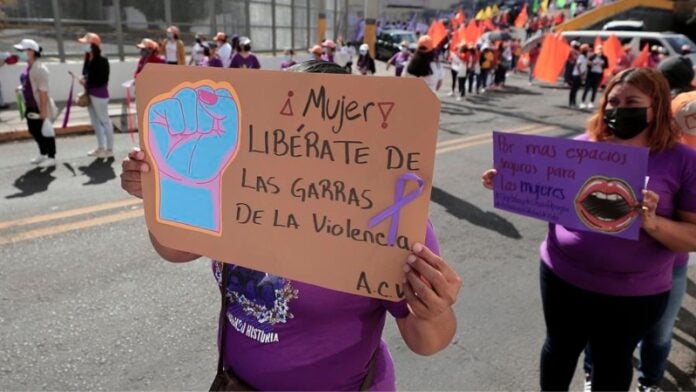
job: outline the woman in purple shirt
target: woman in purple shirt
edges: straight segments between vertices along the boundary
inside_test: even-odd
[[[381,337],[388,312],[394,317],[404,342],[412,351],[421,355],[431,355],[445,348],[450,342],[456,330],[456,321],[452,307],[461,286],[461,279],[439,255],[439,247],[432,226],[428,221],[424,243],[414,245],[404,264],[405,278],[405,299],[398,303],[343,293],[237,266],[213,262],[213,272],[219,286],[224,281],[229,304],[221,313],[223,365],[225,371],[256,390],[396,390],[394,365],[389,350]],[[122,187],[135,197],[142,197],[140,175],[150,170],[143,151],[133,151],[123,163]],[[316,60],[299,64],[288,71],[345,74],[347,69],[336,64]],[[164,247],[151,235],[152,245],[163,258],[171,262],[191,262],[201,256]]]
[[[243,68],[260,69],[261,67],[258,59],[251,51],[251,40],[246,37],[240,37],[239,42],[240,47],[240,51],[233,56],[230,64],[230,68]]]
[[[638,242],[602,234],[568,229],[560,225],[550,224],[547,237],[541,246],[541,291],[547,334],[541,357],[541,390],[568,390],[580,354],[588,342],[592,349],[592,369],[591,381],[593,390],[629,390],[632,380],[632,354],[637,344],[660,318],[665,310],[672,285],[672,271],[674,263],[681,260],[684,252],[696,251],[696,151],[680,143],[678,130],[673,127],[670,106],[670,91],[666,79],[656,71],[646,67],[622,71],[608,84],[597,114],[588,122],[588,132],[582,139],[598,142],[650,148],[648,169],[649,183],[644,191],[642,204],[634,206],[640,213],[642,228]],[[491,189],[495,171],[490,169],[482,177],[483,185]]]
[[[108,87],[110,68],[108,60],[102,56],[101,47],[101,39],[96,33],[88,33],[78,41],[83,44],[83,48],[85,55],[81,81],[80,82],[85,88],[90,99],[88,109],[89,116],[97,139],[97,148],[88,152],[88,156],[94,156],[100,158],[108,158],[113,157],[113,144],[114,136],[113,125],[108,113],[109,95]]]

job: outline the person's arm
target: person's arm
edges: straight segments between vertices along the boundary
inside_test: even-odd
[[[193,261],[200,258],[202,256],[170,248],[169,248],[159,243],[155,236],[150,232],[148,232],[151,243],[156,252],[165,260],[174,263],[181,263]]]
[[[177,64],[180,65],[185,65],[186,63],[186,59],[185,48],[184,44],[182,40],[178,40],[177,43]]]
[[[46,119],[49,115],[48,111],[49,103],[49,98],[48,93],[49,87],[48,76],[48,72],[41,63],[41,67],[38,67],[35,71],[35,79],[31,82],[36,84],[36,89],[38,92],[38,102],[40,114],[40,119]]]
[[[643,190],[644,198],[641,211],[642,221],[642,228],[651,236],[669,249],[675,252],[692,252],[696,251],[696,213],[677,210],[678,221],[663,217],[657,216],[655,212],[659,201],[659,195],[651,191]]]
[[[415,244],[412,253],[407,260],[408,264],[405,268],[407,281],[404,290],[409,310],[408,316],[397,320],[397,325],[406,345],[414,352],[421,355],[432,355],[448,346],[455,334],[457,323],[452,307],[458,295],[461,285],[461,279],[443,259],[421,244]]]

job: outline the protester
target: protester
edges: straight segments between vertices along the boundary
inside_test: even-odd
[[[355,51],[354,47],[346,44],[343,38],[339,36],[336,42],[337,46],[337,50],[335,58],[335,63],[342,67],[346,68],[348,73],[352,73],[353,58],[355,55]]]
[[[312,57],[312,60],[322,61],[323,49],[320,45],[315,45],[309,49],[309,51]]]
[[[229,306],[221,311],[225,333],[219,338],[223,349],[223,370],[254,390],[395,390],[396,386],[393,363],[387,347],[381,339],[387,311],[394,316],[406,346],[420,355],[432,355],[447,346],[454,335],[456,323],[452,307],[461,286],[461,280],[445,261],[440,258],[437,240],[428,222],[424,245],[416,244],[404,267],[406,299],[400,302],[391,302],[343,293],[233,265],[224,266],[219,262],[212,262],[213,273],[219,286],[228,281],[225,292],[230,299]],[[283,320],[272,325],[280,340],[274,343],[261,343],[234,328],[229,319],[244,317],[250,325],[256,325],[263,316],[243,312],[243,302],[255,300],[240,279],[249,282],[255,281],[278,282],[288,289],[275,291],[276,301],[286,301],[281,314]],[[141,173],[148,173],[150,166],[143,152],[135,151],[123,163],[122,188],[136,197],[142,197]],[[162,246],[151,233],[152,246],[165,260],[178,263],[197,260],[200,256]],[[294,66],[291,71],[345,74],[345,68],[323,61],[311,61]]]
[[[488,85],[488,80],[490,72],[493,68],[495,64],[495,55],[491,49],[487,44],[482,47],[480,58],[479,56],[480,71],[479,78],[478,76],[477,90],[481,93],[485,92]]]
[[[530,86],[533,84],[534,78],[534,74],[539,56],[540,56],[542,44],[539,43],[531,49],[529,53],[529,75],[528,82]]]
[[[466,93],[466,83],[468,74],[469,58],[469,52],[468,47],[465,43],[461,43],[458,48],[457,53],[452,57],[459,59],[459,63],[460,65],[456,76],[458,81],[459,93],[457,97],[457,101],[461,101],[465,97]]]
[[[681,48],[681,56],[687,56],[691,54],[692,53],[692,49],[690,45],[686,44],[683,44]]]
[[[507,73],[512,63],[512,52],[509,43],[504,43],[506,44],[501,44],[496,52],[496,60],[494,66],[494,88],[504,88],[506,83]]]
[[[653,68],[657,68],[660,63],[662,60],[662,48],[656,45],[653,45],[651,48],[650,54],[648,58],[648,67]]]
[[[135,46],[140,49],[140,58],[134,75],[135,79],[142,70],[146,64],[151,63],[165,63],[164,59],[158,54],[159,45],[154,41],[150,39],[144,38],[140,43]]]
[[[642,228],[638,242],[603,234],[569,229],[557,224],[550,224],[548,235],[541,247],[541,293],[547,332],[541,359],[541,389],[545,391],[568,390],[580,352],[589,343],[592,350],[592,389],[600,391],[628,391],[632,381],[632,353],[638,343],[650,330],[665,312],[672,286],[672,265],[684,253],[696,250],[696,150],[679,143],[679,131],[673,126],[668,82],[656,71],[647,67],[623,71],[610,81],[600,103],[599,110],[588,123],[588,132],[579,139],[593,142],[645,147],[651,151],[648,169],[649,181],[638,209]],[[482,177],[483,186],[491,189],[496,170],[488,170]]]
[[[434,42],[429,35],[423,35],[418,39],[416,51],[411,60],[406,67],[406,75],[422,78],[433,92],[437,92],[442,85],[443,79],[443,74],[441,64],[437,61]]]
[[[19,44],[14,45],[15,49],[19,51],[20,60],[27,63],[27,67],[20,76],[20,85],[25,103],[27,124],[29,132],[37,143],[40,155],[30,161],[35,164],[41,167],[55,167],[56,145],[54,136],[44,136],[41,131],[45,121],[53,122],[58,111],[49,95],[49,71],[40,59],[42,50],[36,41],[29,39],[22,39]]]
[[[573,73],[577,60],[580,55],[580,42],[574,40],[570,42],[571,50],[566,61],[564,71],[564,81],[568,86],[572,86],[573,82]]]
[[[217,53],[217,42],[208,42],[203,46],[204,50],[204,57],[201,63],[201,66],[208,67],[223,67],[223,62],[219,57]]]
[[[192,45],[190,60],[188,65],[200,66],[204,59],[204,47],[206,43],[205,37],[199,34],[195,34],[195,42],[193,46]]]
[[[515,74],[516,72],[517,74],[517,68],[518,62],[522,54],[522,44],[520,39],[514,39],[511,45],[512,57],[512,61],[511,68]]]
[[[290,48],[286,48],[284,51],[284,59],[282,63],[281,64],[281,70],[283,70],[284,71],[298,63],[294,60],[294,50]]]
[[[336,44],[333,40],[327,39],[322,44],[322,49],[323,51],[322,56],[322,60],[333,63],[336,50]]]
[[[213,40],[217,42],[217,53],[222,62],[224,68],[229,68],[232,58],[232,46],[227,41],[227,35],[223,32],[218,32]]]
[[[666,370],[668,357],[671,350],[672,331],[686,290],[687,278],[688,253],[683,253],[676,257],[672,270],[672,288],[669,293],[669,299],[665,310],[658,322],[654,324],[640,342],[640,346],[638,392],[658,392]],[[673,99],[671,105],[672,114],[675,119],[674,123],[682,136],[686,138],[690,130],[696,129],[696,126],[689,127],[689,122],[685,119],[696,114],[696,95],[690,93],[693,89],[691,83],[694,77],[694,70],[684,64],[683,58],[676,57],[663,62],[659,66],[661,73],[666,77]],[[584,368],[586,375],[586,389],[591,389],[592,359],[592,349],[588,346],[585,352]]]
[[[582,97],[582,102],[580,105],[580,109],[593,109],[597,91],[604,77],[604,72],[609,66],[609,62],[607,58],[603,53],[603,49],[601,45],[599,45],[595,48],[595,52],[588,58],[588,71],[584,91]],[[590,101],[587,103],[587,94],[591,91]]]
[[[588,68],[588,60],[587,56],[589,51],[589,45],[585,44],[582,44],[579,49],[579,54],[573,67],[572,73],[571,86],[569,98],[569,108],[577,108],[577,94],[582,84],[586,77]]]
[[[178,65],[183,65],[186,63],[185,58],[185,46],[182,40],[179,39],[179,29],[175,26],[171,26],[166,29],[166,38],[161,41],[159,46],[160,54],[164,56],[167,64]]]
[[[450,68],[451,74],[451,92],[447,95],[451,97],[457,95],[458,95],[457,85],[459,78],[460,70],[464,67],[465,55],[461,55],[462,43],[453,51],[448,51],[449,55]]]
[[[376,69],[375,62],[371,55],[369,51],[369,46],[366,44],[362,44],[359,49],[359,55],[357,63],[358,69],[361,75],[372,75],[376,73]]]
[[[108,86],[110,71],[109,61],[102,54],[100,37],[94,33],[88,33],[78,41],[84,45],[85,56],[80,83],[84,86],[89,97],[88,112],[97,140],[97,148],[88,152],[88,156],[95,156],[99,158],[108,158],[113,157],[114,131],[108,108],[109,100]]]
[[[478,93],[476,86],[477,76],[480,72],[479,53],[475,45],[471,45],[468,50],[467,58],[466,63],[468,90],[468,94],[473,94],[474,91]]]
[[[386,70],[389,70],[390,66],[395,66],[395,76],[400,77],[402,74],[406,64],[409,62],[412,56],[409,46],[409,41],[402,41],[400,45],[400,50],[391,57],[388,61],[386,66]]]
[[[630,44],[624,46],[622,54],[618,58],[614,68],[612,71],[612,74],[615,75],[627,69],[631,68],[635,59],[632,54],[632,48]]]
[[[251,52],[251,40],[247,37],[240,37],[239,42],[240,48],[240,52],[235,54],[232,59],[230,65],[231,68],[241,68],[256,69],[260,69],[261,67],[260,63],[256,55]]]

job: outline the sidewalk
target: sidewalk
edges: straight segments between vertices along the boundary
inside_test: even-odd
[[[59,109],[60,113],[54,123],[55,132],[57,137],[84,134],[93,132],[93,128],[91,124],[87,108],[83,108],[72,104],[69,122],[66,128],[62,128],[65,112],[66,102],[56,102]],[[16,105],[12,104],[8,109],[0,110],[0,143],[13,141],[30,139],[32,138],[27,130],[26,121],[20,118]],[[112,100],[109,105],[109,113],[114,125],[115,132],[128,132],[128,120],[125,100]],[[393,76],[393,70],[386,71],[386,63],[377,60],[376,65],[377,71],[376,76]],[[137,117],[135,114],[135,101],[131,101],[131,108],[133,115],[133,126],[137,129]],[[356,60],[354,60],[354,73],[356,72],[355,67]]]

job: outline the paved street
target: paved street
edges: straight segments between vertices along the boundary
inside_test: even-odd
[[[202,390],[208,388],[216,369],[215,333],[220,297],[207,260],[177,265],[162,261],[150,247],[142,214],[142,205],[119,189],[120,161],[132,146],[129,135],[117,134],[117,160],[94,160],[85,155],[96,143],[93,134],[57,140],[59,165],[54,169],[38,169],[26,163],[37,153],[33,141],[0,144],[0,334],[0,390]],[[431,214],[446,259],[461,275],[464,283],[456,308],[459,326],[453,345],[435,357],[423,358],[411,353],[400,339],[394,321],[388,320],[385,336],[395,358],[399,388],[408,390],[538,390],[538,359],[544,333],[538,282],[539,262],[538,249],[548,227],[545,223],[493,209],[491,193],[480,186],[480,174],[492,164],[491,130],[508,130],[529,134],[568,137],[581,133],[589,114],[565,109],[567,91],[528,86],[524,77],[512,77],[510,88],[457,102],[441,91],[442,111]],[[685,301],[677,325],[665,389],[695,389],[694,366],[696,355],[696,270],[692,269]],[[572,388],[583,388],[578,372]]]

